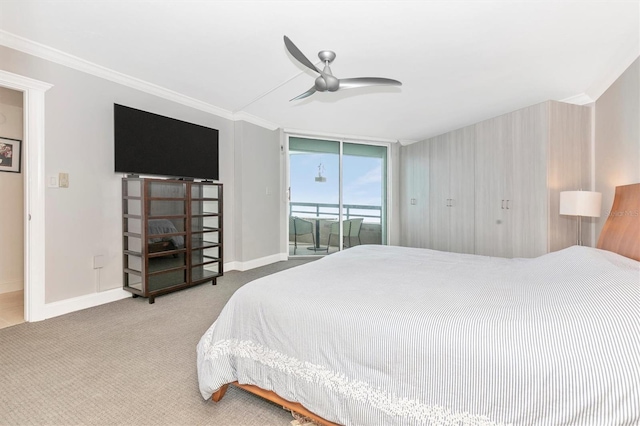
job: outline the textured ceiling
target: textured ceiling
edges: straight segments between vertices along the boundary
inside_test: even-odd
[[[246,113],[285,128],[328,134],[350,135],[397,140],[419,140],[548,99],[562,100],[574,97],[594,100],[640,53],[640,6],[638,1],[372,1],[106,1],[58,1],[0,0],[0,30],[52,48],[237,114]],[[402,81],[404,86],[353,89],[334,93],[319,93],[300,101],[288,101],[312,86],[315,75],[295,61],[285,49],[283,35],[289,36],[308,58],[317,63],[317,52],[326,48],[338,54],[331,68],[337,77],[386,77]]]

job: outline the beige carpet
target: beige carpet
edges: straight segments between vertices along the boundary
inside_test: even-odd
[[[196,368],[196,346],[200,337],[213,322],[232,293],[242,285],[259,277],[304,263],[309,260],[290,260],[244,272],[229,271],[215,286],[205,284],[157,298],[152,306],[143,298],[131,298],[36,323],[25,323],[0,330],[0,425],[289,425],[293,418],[290,413],[275,405],[231,386],[222,401],[218,403],[203,400],[198,391]]]

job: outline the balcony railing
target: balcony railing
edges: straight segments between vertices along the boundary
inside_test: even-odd
[[[339,218],[339,204],[321,203],[289,202],[290,208],[289,216],[295,216],[304,215],[322,218]],[[347,220],[355,217],[360,218],[364,218],[364,223],[381,224],[382,210],[382,206],[347,204],[343,204],[344,213],[343,218]]]
[[[289,215],[304,218],[315,223],[314,234],[316,245],[324,248],[313,254],[322,254],[335,252],[340,239],[334,237],[329,250],[325,251],[328,244],[332,221],[339,218],[339,205],[328,203],[316,203],[290,202]],[[360,244],[384,244],[382,232],[382,206],[343,204],[343,220],[355,218],[364,218],[359,236],[347,238],[345,247]],[[313,240],[311,234],[294,236],[290,234],[290,251],[295,237],[298,244],[311,244]],[[304,250],[302,254],[309,254]],[[292,252],[294,254],[300,254],[300,249],[298,253]]]

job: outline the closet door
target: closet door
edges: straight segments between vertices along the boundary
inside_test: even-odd
[[[410,213],[410,201],[413,188],[413,175],[412,150],[411,145],[407,146],[402,146],[400,150],[400,244],[403,246],[410,246],[409,241],[410,231],[409,233]]]
[[[451,196],[450,193],[450,138],[451,132],[447,134],[435,137],[427,141],[427,145],[429,150],[429,156],[430,168],[429,173],[430,177],[429,194],[429,237],[428,248],[444,251],[450,251],[449,237],[451,208],[450,203]]]
[[[507,200],[510,200],[511,184],[508,176],[512,169],[512,157],[511,116],[508,114],[484,121],[475,125],[476,137],[475,186],[475,246],[476,254],[504,257],[511,257],[512,248],[510,240],[511,235],[509,223]]]
[[[547,161],[549,126],[549,103],[547,102],[519,110],[511,114],[512,120],[512,168],[510,181],[514,184],[508,204],[508,219],[511,230],[512,252],[511,257],[535,257],[547,253],[548,217]]]
[[[402,191],[401,202],[401,245],[411,247],[427,247],[429,230],[429,160],[428,151],[424,142],[419,142],[401,148],[402,179],[401,184]]]
[[[469,126],[448,134],[449,172],[449,250],[454,252],[475,254],[475,144],[475,126]]]
[[[413,223],[415,224],[410,232],[414,232],[417,240],[416,247],[427,248],[430,240],[430,211],[429,207],[430,193],[430,153],[426,143],[421,142],[416,144],[417,153],[416,158],[417,163],[416,184],[417,189],[416,191],[415,204],[412,206],[415,211]]]

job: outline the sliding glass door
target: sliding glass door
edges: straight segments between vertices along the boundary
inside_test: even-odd
[[[289,191],[289,254],[294,256],[305,255],[323,255],[329,253],[329,239],[332,228],[338,223],[340,195],[340,143],[336,141],[297,138],[291,137],[289,141],[289,178],[290,182]]]
[[[296,137],[291,136],[288,140],[289,164],[289,207],[288,211],[289,233],[289,256],[319,256],[333,253],[339,250],[361,244],[386,244],[387,236],[386,218],[387,214],[387,146]]]
[[[342,169],[344,177],[343,182],[343,206],[344,240],[345,248],[360,244],[387,244],[387,228],[386,224],[387,210],[387,147],[352,143],[343,143]]]

